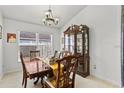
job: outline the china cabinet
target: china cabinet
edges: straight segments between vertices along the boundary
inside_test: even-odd
[[[90,74],[89,70],[90,72],[89,67],[90,69],[89,65],[90,67],[90,62],[89,58],[90,60],[89,53],[89,30],[88,26],[84,25],[80,24],[82,25],[73,25],[67,28],[67,29],[64,33],[64,51],[68,51],[72,53],[73,54],[78,57],[78,65],[77,74],[78,74],[84,77],[88,76]]]

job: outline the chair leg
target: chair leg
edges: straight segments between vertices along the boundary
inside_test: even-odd
[[[38,80],[39,82],[39,77],[37,77],[37,80],[33,83],[36,84],[37,84]]]
[[[24,77],[23,75],[22,86],[24,85]]]
[[[43,79],[43,75],[41,78],[41,84],[44,89]]]
[[[25,83],[24,88],[26,88],[27,84],[27,78],[25,78]]]

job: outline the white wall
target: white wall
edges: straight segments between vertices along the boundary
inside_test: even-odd
[[[7,43],[7,33],[16,33],[17,35],[17,40],[18,38],[18,31],[30,31],[49,34],[53,34],[53,42],[54,40],[53,44],[54,50],[59,50],[60,48],[59,44],[60,45],[58,38],[59,38],[59,33],[58,29],[45,27],[45,26],[36,25],[22,22],[12,20],[8,19],[4,19],[4,28],[5,26],[4,33],[4,73],[15,71],[20,70],[21,66],[21,63],[18,62],[18,42],[14,43]]]
[[[91,74],[95,76],[104,80],[106,80],[116,85],[120,86],[121,84],[121,60],[120,49],[121,25],[121,6],[87,6],[87,7],[69,21],[61,30],[62,32],[66,30],[68,26],[69,26],[72,24],[76,24],[80,25],[81,24],[86,24],[90,29],[90,62],[91,64],[90,69]],[[96,65],[96,71],[94,68],[93,70],[93,65]]]
[[[2,78],[3,72],[3,51],[2,46],[3,48],[2,39],[0,39],[0,80]],[[2,27],[2,14],[0,10],[0,24]]]

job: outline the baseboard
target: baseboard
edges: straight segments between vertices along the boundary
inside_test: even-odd
[[[113,83],[114,82],[106,79],[105,79],[102,77],[94,75],[90,75],[92,76],[99,80],[100,80],[109,84],[110,84],[115,87],[120,88],[121,88],[121,86],[117,84]]]
[[[16,72],[23,71],[20,69],[15,69],[17,70],[13,69],[15,70],[8,70],[5,72],[3,73],[6,74]]]

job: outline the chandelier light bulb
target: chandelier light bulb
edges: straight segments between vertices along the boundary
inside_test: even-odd
[[[58,22],[60,20],[57,18],[55,18],[55,21]]]
[[[47,11],[45,14],[45,16],[48,16],[50,13]]]

